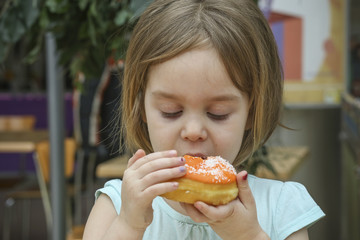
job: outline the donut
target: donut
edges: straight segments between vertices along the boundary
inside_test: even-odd
[[[213,205],[219,205],[226,204],[235,199],[238,195],[238,189],[236,181],[236,170],[229,162],[219,156],[211,156],[204,158],[185,155],[184,157],[186,161],[185,166],[187,170],[186,174],[183,177],[170,180],[178,182],[179,184],[178,188],[174,191],[168,192],[162,195],[164,197],[171,200],[192,204],[197,201],[201,201]]]

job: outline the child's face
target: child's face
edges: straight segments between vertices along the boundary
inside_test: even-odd
[[[176,149],[179,155],[189,154],[203,156],[219,155],[231,162],[233,162],[240,148],[248,116],[249,102],[248,96],[236,88],[233,84],[216,52],[211,48],[202,48],[189,51],[163,63],[151,67],[148,76],[148,81],[145,94],[145,111],[150,139],[154,151]]]

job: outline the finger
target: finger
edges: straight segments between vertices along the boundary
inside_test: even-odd
[[[147,163],[151,161],[156,160],[160,158],[165,158],[176,157],[177,155],[177,154],[176,150],[170,150],[168,151],[157,152],[151,153],[149,154],[145,156],[145,155],[133,163],[132,167],[133,169],[137,169]]]
[[[160,174],[161,170],[165,170],[181,166],[181,169],[183,173],[186,169],[184,165],[185,165],[185,159],[182,157],[172,157],[170,158],[164,158],[156,159],[147,162],[138,168],[137,170],[139,174],[139,178],[141,178],[144,176],[146,177],[147,175],[152,174],[151,176],[155,177],[156,179],[156,174]],[[169,179],[177,177],[177,174],[172,177],[168,178]]]
[[[185,203],[179,203],[186,212],[189,217],[195,222],[208,222],[211,220],[208,218],[199,211],[194,205]]]
[[[216,206],[209,205],[203,202],[199,201],[197,202],[195,202],[194,207],[205,216],[212,221],[217,221],[228,217],[233,214],[234,210],[234,206],[233,204],[229,204]]]
[[[248,183],[248,178],[247,180],[248,174],[246,171],[241,171],[241,172],[237,174],[237,181],[239,192],[239,198],[245,207],[246,208],[251,208],[255,207],[255,201]]]
[[[162,182],[168,181],[172,179],[181,177],[185,175],[186,173],[186,167],[184,166],[178,166],[180,167],[176,167],[158,170],[150,173],[146,175],[141,179],[143,183],[144,188],[147,188],[148,186],[156,184]]]
[[[143,157],[146,155],[145,151],[141,149],[138,149],[133,156],[129,159],[127,167],[128,167],[128,168],[134,164],[134,162]]]
[[[142,191],[145,197],[152,200],[153,199],[156,197],[166,193],[169,192],[176,190],[178,188],[179,184],[178,182],[163,182],[153,185],[152,185]]]

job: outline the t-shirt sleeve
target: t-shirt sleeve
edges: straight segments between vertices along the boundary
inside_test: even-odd
[[[103,188],[99,189],[95,192],[95,199],[97,199],[101,194],[105,194],[110,197],[117,212],[118,215],[120,213],[121,203],[121,189],[122,181],[119,179],[115,179],[107,182],[105,184]]]
[[[281,190],[278,200],[276,210],[274,217],[275,217],[276,228],[280,239],[284,239],[293,233],[305,227],[309,227],[310,226],[321,218],[325,216],[324,212],[320,208],[312,198],[306,189],[303,185],[295,182],[285,182]]]

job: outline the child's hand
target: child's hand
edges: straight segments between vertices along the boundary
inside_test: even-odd
[[[246,171],[242,171],[237,176],[237,180],[239,191],[239,197],[233,201],[226,205],[212,206],[202,202],[197,202],[193,205],[187,204],[182,204],[183,208],[187,211],[188,215],[196,222],[207,222],[222,239],[270,239],[261,228],[258,222],[255,201],[248,184]]]
[[[185,160],[180,157],[176,157],[176,151],[170,151],[158,152],[147,155],[146,156],[144,150],[138,150],[130,160],[129,159],[128,167],[124,174],[123,179],[121,196],[122,200],[121,210],[119,215],[121,222],[126,223],[128,228],[133,231],[139,232],[144,231],[151,224],[153,217],[152,201],[155,197],[178,188],[178,182],[165,182],[173,178],[177,178],[185,175],[186,169],[183,165],[185,164]]]

